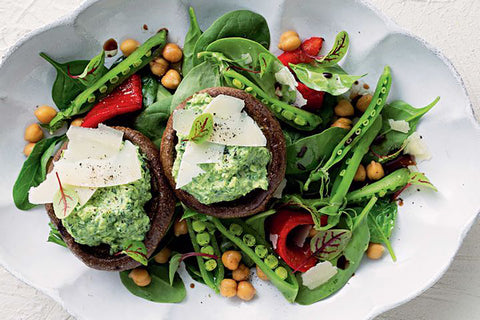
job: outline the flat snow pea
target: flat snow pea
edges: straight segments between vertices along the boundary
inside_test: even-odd
[[[212,24],[198,39],[195,45],[194,56],[194,66],[199,65],[199,59],[195,56],[200,52],[205,51],[208,45],[216,40],[223,38],[236,37],[240,37],[250,39],[259,43],[268,49],[270,45],[270,34],[267,22],[263,16],[248,10],[237,10],[225,14],[212,23]]]
[[[28,201],[28,193],[31,187],[36,187],[45,180],[47,164],[55,149],[55,146],[65,138],[65,134],[61,136],[48,138],[37,142],[30,155],[25,161],[14,185],[13,190],[13,197],[16,207],[21,210],[28,210],[36,206]]]
[[[347,74],[343,69],[338,66],[328,66],[305,64],[290,64],[290,67],[294,72],[300,81],[308,87],[315,90],[329,93],[335,96],[341,95],[347,92],[357,80],[364,76],[356,76]]]
[[[194,67],[182,81],[179,86],[176,90],[172,100],[171,107],[170,111],[172,112],[179,104],[192,95],[197,92],[203,89],[214,87],[222,86],[223,83],[218,64],[208,61],[206,61]]]
[[[347,245],[342,255],[348,262],[347,266],[344,270],[338,269],[337,273],[325,283],[312,290],[305,286],[301,285],[295,301],[296,302],[302,305],[309,305],[324,299],[338,291],[347,283],[359,266],[365,251],[369,245],[370,235],[367,220],[365,217],[356,224],[350,241]],[[300,284],[302,283],[302,278],[300,274],[297,274],[297,279]],[[336,265],[337,258],[332,264]]]
[[[437,97],[434,101],[425,107],[416,109],[404,101],[395,101],[385,106],[384,110],[382,111],[383,121],[383,126],[380,134],[385,137],[381,144],[372,146],[373,151],[378,154],[384,156],[396,149],[401,148],[405,140],[409,136],[415,131],[420,118],[433,108],[437,104],[441,97]],[[407,133],[392,130],[389,122],[390,118],[397,121],[403,120],[409,123],[410,129]]]
[[[178,274],[176,274],[172,286],[170,285],[168,265],[161,265],[151,264],[146,268],[152,279],[151,283],[147,286],[143,287],[137,286],[129,276],[130,271],[124,271],[120,273],[120,278],[124,286],[133,294],[139,297],[153,302],[164,303],[177,303],[183,301],[186,296],[186,292],[184,284],[182,280]]]
[[[183,57],[182,71],[184,78],[194,66],[194,60],[193,62],[194,55],[195,45],[202,33],[202,32],[198,24],[197,18],[194,9],[190,6],[189,11],[190,26],[188,30],[184,40],[183,53],[184,59]]]
[[[148,137],[158,147],[160,147],[161,140],[163,133],[165,129],[166,123],[170,115],[170,109],[172,98],[172,96],[157,101],[148,107],[139,114],[134,123],[134,128],[142,133]]]
[[[300,139],[287,147],[287,165],[286,174],[299,174],[311,171],[319,165],[321,161],[327,159],[331,154],[336,145],[340,142],[347,132],[344,128],[332,127],[323,132]]]

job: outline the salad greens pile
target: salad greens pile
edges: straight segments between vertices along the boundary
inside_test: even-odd
[[[348,33],[343,31],[338,34],[330,50],[324,55],[308,56],[308,61],[286,63],[270,52],[270,32],[265,17],[247,10],[232,11],[220,17],[204,31],[200,29],[194,10],[189,8],[190,27],[185,37],[183,48],[182,81],[176,90],[166,90],[148,69],[148,52],[166,38],[160,33],[150,39],[130,56],[109,69],[105,67],[105,51],[92,59],[58,63],[45,54],[40,54],[58,71],[52,90],[52,97],[60,112],[47,127],[53,132],[75,115],[85,113],[99,97],[90,95],[98,89],[103,97],[114,89],[106,83],[120,83],[132,74],[140,74],[142,84],[142,109],[130,124],[160,147],[166,124],[176,106],[202,89],[225,86],[240,89],[256,97],[274,114],[281,124],[286,142],[286,178],[284,190],[278,190],[278,199],[270,202],[268,211],[243,219],[220,219],[198,213],[178,203],[176,219],[187,224],[188,234],[177,237],[171,228],[158,247],[157,252],[167,247],[174,251],[168,265],[159,264],[151,257],[147,262],[145,246],[140,242],[131,243],[135,250],[121,252],[144,264],[152,279],[151,284],[142,288],[136,285],[126,271],[120,273],[121,282],[135,295],[154,302],[181,302],[187,294],[178,272],[181,261],[192,278],[219,293],[221,281],[229,275],[220,258],[226,250],[241,250],[244,264],[250,267],[257,266],[290,303],[311,304],[331,295],[343,287],[358,268],[370,242],[384,244],[395,262],[396,258],[391,240],[398,214],[398,194],[413,184],[436,190],[423,173],[412,171],[413,158],[405,152],[420,119],[438,103],[439,97],[426,107],[416,108],[403,101],[387,101],[393,82],[390,68],[385,66],[365,112],[356,112],[351,127],[330,126],[335,119],[334,108],[340,100],[347,100],[364,75],[350,75],[339,64],[346,56],[350,42]],[[28,190],[45,180],[47,163],[57,146],[65,140],[64,135],[43,140],[37,144],[25,163],[14,187],[13,195],[18,208],[26,210],[35,206],[28,202]],[[285,244],[277,243],[276,236],[292,241],[289,233],[306,224],[310,229],[310,235],[304,234],[302,246],[307,248],[302,257],[291,258]],[[372,162],[383,164],[386,174],[382,179],[359,182],[354,179],[360,166],[366,166]],[[307,101],[298,90],[300,84],[324,96],[322,106],[313,109],[304,107]],[[315,273],[318,267],[328,267],[334,274],[324,281],[312,280],[307,274]],[[52,224],[49,241],[65,246],[59,233]],[[112,68],[123,68],[123,78],[110,79]],[[205,140],[209,133],[200,136],[193,125],[190,139]],[[401,130],[391,124],[398,122],[408,129]],[[211,123],[213,119],[206,117],[195,120]],[[125,68],[135,60],[134,68]],[[70,74],[81,74],[73,79]],[[280,233],[271,233],[276,228]],[[289,219],[278,218],[288,215]]]

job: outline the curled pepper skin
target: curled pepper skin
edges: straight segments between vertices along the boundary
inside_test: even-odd
[[[96,128],[99,124],[116,116],[123,114],[140,110],[142,107],[142,90],[141,79],[139,75],[135,74],[128,79],[107,96],[101,100],[91,109],[85,117],[81,127]]]

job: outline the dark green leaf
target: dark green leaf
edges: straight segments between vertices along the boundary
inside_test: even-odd
[[[172,98],[172,96],[157,101],[148,107],[139,114],[134,123],[134,128],[142,133],[148,137],[158,147],[160,147],[161,140],[166,124],[170,115],[170,109]]]
[[[351,239],[352,233],[350,230],[334,229],[320,231],[310,240],[310,248],[313,253],[318,259],[323,260],[331,260],[340,255],[343,251]]]
[[[380,134],[385,136],[384,140],[381,144],[372,146],[372,150],[376,153],[383,156],[388,154],[396,149],[401,148],[406,138],[416,131],[416,127],[421,117],[436,105],[440,98],[438,97],[430,104],[423,108],[415,108],[403,101],[395,101],[390,104],[386,105],[382,112],[383,124]],[[404,133],[392,130],[389,123],[389,118],[397,121],[402,120],[409,122],[410,129],[408,133]]]
[[[245,222],[253,229],[263,238],[265,238],[265,220],[270,216],[276,213],[276,210],[272,209],[255,215],[247,219]]]
[[[317,167],[322,161],[326,161],[331,154],[333,150],[342,139],[348,131],[344,129],[336,127],[332,127],[320,133],[300,139],[287,147],[287,165],[286,174],[299,174],[311,171]]]
[[[147,251],[146,247],[144,243],[140,241],[133,241],[127,245],[125,249],[120,252],[123,254],[125,254],[136,261],[146,266],[148,265],[147,252]]]
[[[170,284],[168,267],[165,265],[150,264],[147,268],[152,280],[148,286],[142,287],[137,286],[129,276],[130,271],[125,271],[120,273],[120,277],[123,284],[132,294],[147,300],[160,303],[177,303],[183,301],[186,296],[186,291],[183,282],[178,274],[175,276],[172,287]]]
[[[178,269],[180,267],[180,263],[182,259],[182,254],[178,253],[177,253],[171,257],[169,264],[169,275],[170,285],[173,285],[174,279]]]
[[[37,143],[29,156],[24,163],[15,183],[13,189],[13,198],[17,208],[23,210],[28,210],[36,206],[28,202],[28,193],[31,187],[35,187],[45,180],[46,174],[46,165],[53,151],[52,146],[63,140],[65,136],[54,137],[42,140]]]
[[[213,115],[210,113],[203,113],[195,118],[192,124],[189,134],[185,139],[186,140],[191,141],[197,144],[200,144],[204,142],[209,139],[213,132]]]
[[[149,75],[142,76],[142,91],[143,103],[143,107],[146,108],[150,107],[155,101],[157,98],[157,93],[159,85],[159,84],[155,76],[149,74]]]
[[[49,234],[47,241],[48,242],[54,243],[58,245],[62,246],[66,248],[67,246],[60,234],[60,233],[53,223],[49,222],[50,231]]]
[[[250,39],[261,44],[263,46],[268,49],[270,44],[270,34],[267,22],[263,16],[248,10],[237,10],[225,14],[216,20],[198,39],[195,45],[194,56],[194,66],[198,65],[199,59],[195,56],[200,52],[205,51],[208,45],[216,40],[223,38],[238,37]]]
[[[335,96],[341,95],[347,92],[357,80],[364,76],[356,76],[347,74],[345,71],[338,66],[326,66],[306,64],[290,64],[290,66],[300,81],[308,87],[317,91],[323,91],[331,94]]]
[[[339,63],[347,53],[349,45],[349,37],[347,31],[341,31],[336,37],[334,45],[327,55],[319,59],[316,59],[317,63],[318,63],[324,66],[333,66]]]
[[[184,58],[183,59],[182,72],[185,77],[194,66],[194,55],[195,47],[196,43],[200,36],[201,36],[202,32],[199,26],[194,9],[190,6],[189,10],[190,26],[185,37],[183,50],[183,54]]]

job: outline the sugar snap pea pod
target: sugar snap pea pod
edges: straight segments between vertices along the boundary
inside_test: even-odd
[[[411,173],[407,168],[403,168],[397,170],[385,177],[380,180],[366,186],[362,188],[351,192],[346,195],[346,199],[349,204],[353,204],[363,202],[367,200],[373,196],[384,197],[388,193],[394,192],[404,187],[408,184],[410,177]]]
[[[379,117],[375,119],[373,124],[361,138],[358,143],[354,148],[350,157],[345,162],[345,164],[334,183],[332,190],[332,194],[329,200],[329,205],[326,206],[320,209],[320,213],[328,215],[337,215],[340,209],[345,202],[345,198],[352,183],[358,168],[363,158],[368,152],[370,146],[376,137],[382,127],[382,120],[380,115]]]
[[[222,72],[226,80],[229,85],[243,90],[248,93],[252,94],[271,110],[279,120],[299,130],[306,131],[311,131],[318,127],[322,122],[322,118],[314,114],[270,97],[251,81],[244,76],[233,70],[228,68]]]
[[[221,254],[214,234],[214,230],[208,230],[210,229],[207,222],[202,221],[192,218],[188,218],[187,221],[189,235],[195,252],[199,252],[209,254],[213,254],[220,258]],[[203,257],[198,256],[196,257],[200,272],[203,279],[204,283],[218,293],[219,292],[220,284],[224,277],[224,267],[220,259],[209,259],[207,260]]]
[[[386,102],[391,86],[392,80],[390,67],[386,66],[377,84],[375,93],[370,104],[362,116],[356,124],[335,148],[327,162],[321,165],[311,173],[304,186],[304,190],[308,190],[310,183],[312,182],[321,180],[323,182],[328,180],[328,170],[334,165],[341,161],[372,125],[376,118],[378,118]]]
[[[78,115],[86,112],[97,102],[113,90],[125,80],[149,63],[154,58],[160,55],[162,50],[166,43],[167,37],[167,30],[163,29],[150,38],[125,59],[77,96],[71,103],[69,107],[63,111],[58,113],[52,120],[48,126],[51,133],[62,127],[66,120]]]
[[[370,234],[366,217],[373,204],[369,203],[359,216],[359,218],[354,226],[352,237],[350,241],[347,245],[342,255],[346,260],[348,262],[345,269],[338,269],[336,274],[325,283],[312,290],[303,285],[300,286],[298,294],[295,301],[302,305],[309,305],[326,298],[341,289],[349,280],[360,265],[363,255],[369,243],[370,238]],[[299,283],[302,283],[302,277],[298,273],[297,278]],[[331,263],[336,266],[338,258]],[[370,201],[375,203],[376,199],[375,198]]]
[[[251,258],[266,275],[273,285],[275,285],[289,302],[294,302],[296,296],[298,291],[298,283],[291,269],[275,254],[270,245],[249,226],[241,220],[235,219],[221,222],[218,218],[211,218],[216,228],[226,237],[232,241],[237,247],[241,249],[244,254]]]

